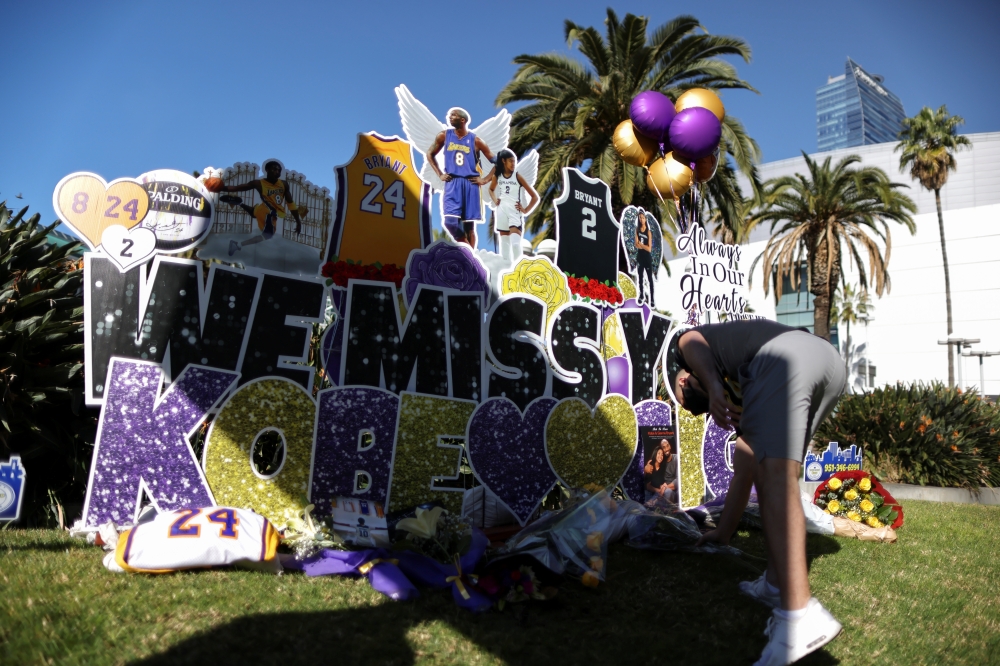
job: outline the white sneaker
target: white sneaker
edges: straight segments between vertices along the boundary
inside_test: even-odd
[[[765,633],[770,639],[761,656],[754,666],[787,666],[825,645],[835,638],[842,629],[842,625],[814,598],[809,599],[805,616],[798,620],[785,620],[778,617],[776,611],[769,620]]]
[[[739,588],[742,593],[758,601],[771,608],[776,608],[780,607],[780,591],[771,592],[771,587],[766,580],[766,571],[759,578],[753,581],[743,581],[739,583]]]

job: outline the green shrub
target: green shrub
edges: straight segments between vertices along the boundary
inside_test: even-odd
[[[56,226],[40,227],[38,213],[24,221],[26,207],[15,215],[0,202],[0,460],[14,453],[21,455],[26,471],[25,497],[22,507],[22,521],[28,525],[50,525],[56,522],[57,508],[66,507],[64,519],[70,521],[77,505],[82,505],[96,426],[96,410],[88,410],[83,403],[83,324],[82,265],[69,254],[79,247],[79,242],[58,246],[49,242],[48,233]]]
[[[885,481],[934,486],[975,488],[1000,485],[1000,409],[975,395],[935,383],[929,385],[915,383],[911,385],[888,385],[866,394],[845,395],[839,402],[836,412],[822,424],[815,438],[817,442],[836,441],[843,447],[855,444],[863,450],[866,469]]]

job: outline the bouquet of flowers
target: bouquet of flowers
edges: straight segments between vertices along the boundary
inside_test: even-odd
[[[516,603],[526,601],[530,599],[545,600],[550,599],[556,595],[557,591],[555,587],[543,587],[530,566],[522,565],[511,569],[503,568],[479,577],[476,584],[478,588],[494,599],[499,610],[502,610],[507,603]]]
[[[606,305],[610,306],[622,304],[624,300],[623,295],[617,284],[609,281],[601,282],[584,277],[580,278],[570,275],[567,279],[570,291],[574,299],[586,302],[592,302],[598,305]]]
[[[472,527],[463,521],[460,516],[448,512],[439,506],[429,507],[417,507],[414,517],[402,519],[396,524],[397,536],[400,530],[407,533],[405,539],[399,539],[392,545],[395,550],[412,550],[443,563],[450,563],[467,552],[473,540]]]
[[[332,260],[323,265],[321,272],[327,279],[328,286],[335,285],[346,288],[350,279],[361,279],[390,282],[395,284],[397,288],[401,286],[406,270],[394,264],[383,265],[377,262],[371,265],[365,265],[348,260],[339,260],[334,256]]]
[[[903,524],[903,509],[872,474],[861,471],[838,472],[818,487],[814,496],[814,503],[827,513],[837,517],[843,517],[855,522],[863,523],[873,528],[889,526],[894,530]]]

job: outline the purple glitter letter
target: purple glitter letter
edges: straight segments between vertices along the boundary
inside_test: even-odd
[[[310,487],[310,499],[316,506],[316,515],[328,515],[332,513],[331,500],[339,496],[356,496],[385,504],[400,400],[398,396],[388,391],[375,388],[346,387],[320,391],[314,463]],[[363,492],[356,489],[356,472],[361,472],[369,476],[369,484]],[[361,434],[366,431],[371,434],[372,441],[370,445],[362,449]]]
[[[156,507],[162,511],[190,507],[205,507],[214,504],[211,491],[188,443],[188,437],[202,422],[208,413],[239,378],[239,373],[189,365],[160,397],[161,369],[157,364],[114,357],[111,362],[83,516],[86,526],[96,526],[110,520],[120,525],[134,522],[138,511],[140,494],[144,488]]]
[[[528,520],[557,481],[546,458],[544,442],[546,419],[558,401],[551,398],[539,398],[530,403],[522,416],[517,406],[508,398],[491,398],[480,405],[470,419],[467,432],[468,457],[475,474],[517,517],[522,525]]]
[[[729,485],[734,475],[732,468],[732,457],[734,445],[730,445],[730,437],[734,431],[721,428],[715,422],[713,418],[709,416],[704,437],[702,458],[706,481],[709,489],[717,499],[723,498],[728,492]]]

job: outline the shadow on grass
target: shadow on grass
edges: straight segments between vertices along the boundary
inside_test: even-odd
[[[763,633],[770,610],[739,593],[737,583],[754,575],[747,563],[731,557],[642,551],[614,545],[608,559],[608,582],[594,591],[568,580],[554,600],[508,605],[505,611],[476,615],[457,608],[446,591],[425,590],[420,599],[402,604],[386,599],[376,605],[318,612],[293,612],[243,616],[201,634],[194,635],[139,663],[151,665],[194,663],[226,664],[242,662],[295,664],[339,663],[411,665],[419,662],[470,663],[483,653],[511,664],[654,663],[658,661],[698,664],[752,664],[767,643]],[[826,666],[840,663],[823,649],[799,663]],[[811,536],[809,544],[812,556],[836,552],[837,548]],[[755,539],[741,539],[741,548]]]

